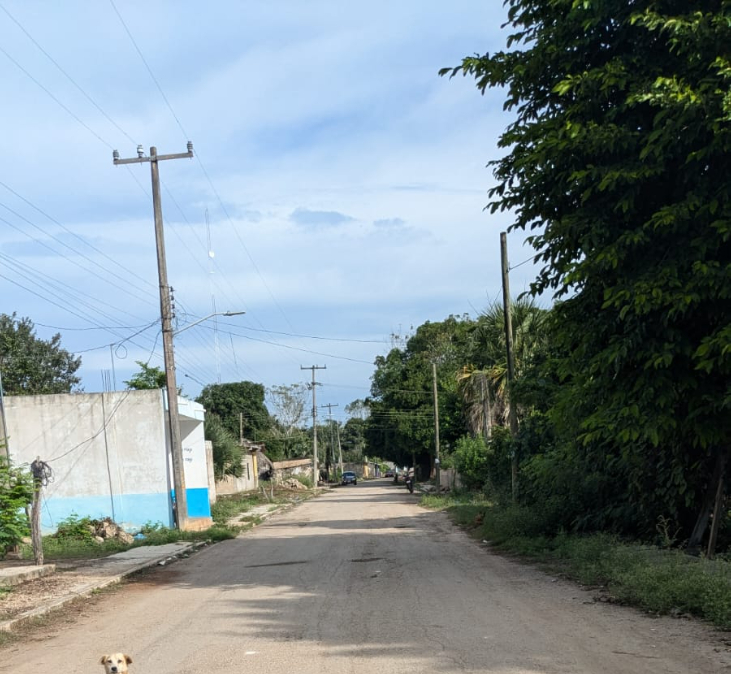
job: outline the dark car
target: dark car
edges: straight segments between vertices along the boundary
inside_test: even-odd
[[[357,477],[355,473],[351,471],[344,471],[342,477],[341,484],[346,485],[350,484],[357,485]]]

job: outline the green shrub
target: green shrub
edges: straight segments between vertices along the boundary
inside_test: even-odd
[[[89,516],[80,518],[76,513],[71,513],[68,517],[59,521],[56,533],[52,536],[59,540],[70,540],[94,542],[94,535],[92,531],[92,521]]]
[[[25,509],[31,502],[33,497],[33,490],[32,477],[25,468],[12,468],[4,457],[0,457],[0,557],[4,557],[8,550],[19,543],[31,533]]]
[[[457,440],[451,458],[464,484],[467,489],[481,489],[487,482],[489,478],[488,466],[489,460],[489,450],[482,435],[474,437],[470,436],[463,436]]]
[[[243,471],[242,461],[243,455],[243,450],[234,436],[225,426],[222,420],[216,414],[206,414],[204,426],[205,439],[212,442],[214,470],[217,479],[221,479],[226,475],[241,476]]]

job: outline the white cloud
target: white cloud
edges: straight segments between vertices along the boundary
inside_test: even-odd
[[[438,68],[457,64],[463,55],[500,47],[497,37],[503,10],[480,0],[466,0],[459,9],[429,0],[377,1],[363,4],[274,0],[269,3],[132,3],[120,8],[215,186],[214,192],[197,160],[161,163],[169,274],[182,324],[213,312],[213,293],[217,310],[247,310],[246,316],[221,320],[216,348],[212,320],[180,335],[177,350],[180,373],[209,383],[216,378],[216,351],[224,379],[246,377],[268,384],[302,380],[299,363],[327,362],[331,394],[345,401],[366,394],[372,367],[342,358],[368,361],[388,349],[391,330],[483,307],[500,288],[498,232],[511,222],[483,211],[492,179],[484,164],[498,155],[495,140],[507,123],[498,92],[481,97],[470,80],[437,78]],[[78,241],[1,187],[0,200],[45,229],[43,233],[4,213],[0,215],[58,251],[55,257],[33,240],[0,223],[0,251],[44,272],[56,282],[53,292],[67,299],[55,305],[0,279],[5,309],[57,327],[130,326],[104,330],[63,332],[64,343],[77,350],[109,344],[155,318],[158,308],[149,166],[113,167],[110,145],[133,157],[137,141],[165,152],[184,152],[186,140],[109,6],[68,1],[62,9],[13,1],[4,4],[131,138],[126,138],[1,14],[5,49],[100,137],[100,141],[0,54],[0,70],[5,92],[0,121],[5,130],[0,179],[105,254]],[[158,345],[153,328],[126,344],[115,359],[119,383]],[[112,367],[107,347],[84,354],[83,374],[87,391],[101,387],[100,370]],[[243,327],[342,338],[383,337],[380,343],[326,342],[293,336],[246,332]],[[532,267],[516,268],[512,281],[515,292],[524,290]],[[522,262],[531,252],[519,249],[521,234],[512,234],[511,257]],[[198,388],[190,377],[182,383],[189,392]],[[47,237],[58,235],[74,252]]]

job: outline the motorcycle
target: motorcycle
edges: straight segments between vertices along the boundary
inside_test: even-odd
[[[411,475],[407,475],[405,479],[405,484],[410,493],[413,494],[414,488],[413,482],[413,478]]]

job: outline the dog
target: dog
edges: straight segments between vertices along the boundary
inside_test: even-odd
[[[100,662],[105,668],[107,674],[125,674],[129,671],[127,665],[132,663],[132,659],[128,655],[121,653],[115,653],[102,656]]]

